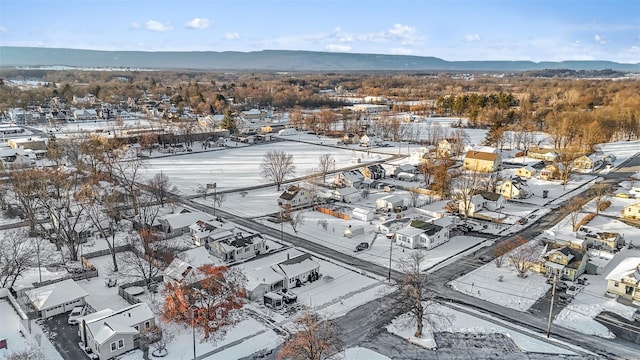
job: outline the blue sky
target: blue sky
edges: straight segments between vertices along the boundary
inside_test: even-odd
[[[631,63],[640,62],[640,0],[318,0],[152,0],[0,0],[0,45],[54,47],[106,50],[175,51],[254,51],[267,49],[323,51],[434,56],[449,60],[521,60],[544,61],[577,60],[608,60]]]

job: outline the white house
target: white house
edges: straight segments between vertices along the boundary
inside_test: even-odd
[[[176,254],[174,259],[164,271],[163,278],[165,282],[175,281],[179,282],[190,276],[194,276],[192,280],[198,280],[198,276],[191,273],[203,265],[210,264],[217,266],[222,265],[222,262],[218,259],[214,258],[205,247],[200,246]]]
[[[365,147],[372,147],[381,145],[383,143],[382,139],[374,135],[364,135],[359,139],[360,145],[360,146]]]
[[[117,311],[108,310],[93,314],[88,315],[80,319],[79,324],[79,334],[86,351],[91,354],[95,354],[100,360],[104,360],[113,358],[139,347],[139,340],[141,332],[155,328],[155,318],[147,303],[142,302]]]
[[[605,278],[607,281],[607,292],[614,294],[631,301],[640,302],[640,257],[630,257],[621,261],[619,265],[614,268]]]
[[[402,207],[404,204],[404,198],[398,195],[386,195],[376,200],[376,208],[379,209],[383,209],[392,210],[396,208],[397,207]]]
[[[304,188],[297,185],[291,185],[282,193],[278,199],[278,205],[282,207],[288,207],[293,208],[303,206],[311,205],[313,201],[312,197],[308,190]]]
[[[319,270],[320,266],[319,263],[312,259],[311,254],[305,253],[301,255],[293,258],[291,258],[270,267],[274,270],[274,271],[284,276],[285,280],[284,287],[288,289],[299,286],[303,283],[315,281],[319,278]]]
[[[491,211],[496,211],[504,207],[505,201],[506,203],[505,197],[500,194],[491,192],[482,191],[478,194],[484,198],[484,202],[483,207]]]
[[[353,187],[358,188],[363,182],[365,178],[361,171],[357,170],[351,170],[349,171],[344,171],[335,175],[334,178],[334,184],[339,186],[348,187]]]
[[[199,220],[189,226],[190,231],[193,241],[196,246],[206,246],[208,238],[212,233],[225,230],[229,230],[233,229],[233,225],[228,223],[223,223],[219,221],[215,220]]]
[[[501,194],[506,200],[513,199],[522,199],[530,197],[532,195],[528,189],[527,185],[522,182],[515,179],[509,179],[499,184],[496,189],[496,193]]]
[[[467,216],[471,216],[475,213],[479,211],[483,208],[485,201],[481,195],[477,194],[472,196],[466,201],[459,201],[458,204],[459,208],[459,212]]]
[[[407,226],[396,231],[395,236],[395,240],[398,245],[412,249],[419,248],[431,249],[444,243],[449,241],[449,228],[434,224],[418,220],[414,220]]]
[[[354,208],[352,211],[352,218],[367,222],[373,220],[374,214],[373,210],[358,208]]]
[[[208,245],[210,253],[220,259],[226,262],[233,262],[245,260],[256,256],[267,251],[265,238],[259,233],[250,234],[240,231],[238,231],[230,236],[214,241],[209,241]]]
[[[70,311],[77,306],[81,306],[85,304],[85,297],[90,295],[72,279],[68,279],[63,281],[25,291],[26,296],[34,307],[43,318],[49,317]]]
[[[334,189],[331,194],[331,198],[337,201],[348,203],[353,203],[359,201],[361,198],[361,191],[353,187],[347,187],[343,188]]]
[[[167,238],[179,236],[191,232],[190,226],[201,220],[208,221],[213,220],[213,216],[199,211],[194,212],[186,212],[174,214],[170,214],[158,219],[162,231]]]

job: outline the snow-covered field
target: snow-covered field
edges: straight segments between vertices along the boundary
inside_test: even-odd
[[[269,151],[283,151],[293,155],[293,161],[296,168],[294,177],[302,177],[318,171],[319,165],[319,159],[322,154],[330,154],[335,161],[335,168],[339,169],[367,162],[374,161],[382,161],[389,156],[378,154],[367,154],[366,151],[335,148],[305,143],[290,141],[278,141],[258,145],[248,146],[217,151],[189,153],[177,156],[154,158],[147,161],[144,169],[146,177],[150,178],[161,172],[168,177],[172,184],[176,186],[182,195],[193,195],[202,187],[210,183],[216,183],[218,191],[230,190],[260,185],[272,181],[262,176],[260,165],[265,154]]]

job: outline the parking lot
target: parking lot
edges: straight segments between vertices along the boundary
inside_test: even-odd
[[[69,313],[64,313],[49,318],[36,320],[42,327],[44,332],[51,341],[56,349],[64,359],[72,360],[85,359],[90,359],[79,346],[80,339],[78,335],[78,326],[76,325],[71,326],[67,324]]]

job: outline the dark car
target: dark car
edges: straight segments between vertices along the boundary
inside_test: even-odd
[[[361,251],[365,250],[369,248],[369,244],[366,242],[360,242],[356,247],[356,251]]]

